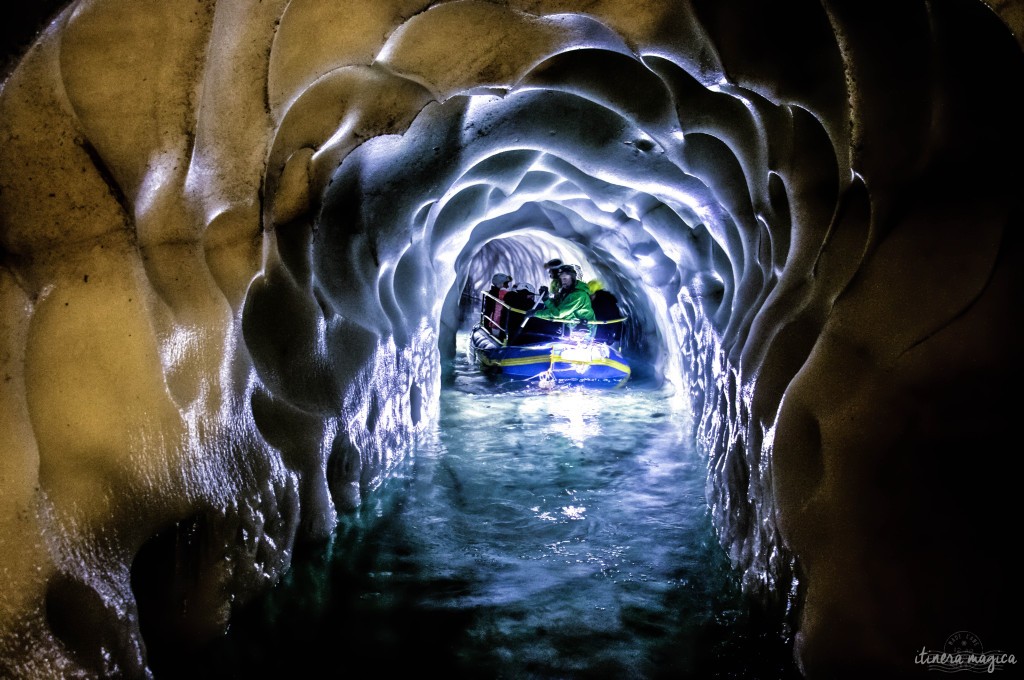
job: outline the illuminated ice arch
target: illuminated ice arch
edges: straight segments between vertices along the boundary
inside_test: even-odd
[[[753,317],[770,293],[787,256],[789,223],[786,181],[781,169],[767,170],[769,133],[762,126],[761,117],[782,121],[775,144],[796,145],[819,169],[827,169],[830,147],[822,129],[805,112],[782,109],[740,88],[706,90],[674,65],[651,57],[660,74],[636,57],[583,49],[547,60],[508,93],[455,95],[445,101],[426,104],[404,133],[377,136],[358,144],[326,179],[309,240],[311,288],[323,311],[326,347],[344,347],[348,337],[393,337],[398,349],[415,345],[420,351],[430,342],[419,334],[425,329],[438,334],[441,358],[453,353],[458,304],[473,258],[492,239],[539,232],[582,251],[598,278],[607,278],[636,324],[632,328],[645,364],[655,379],[665,378],[683,392],[710,377],[713,382],[693,391],[698,411],[710,419],[712,411],[731,407],[705,400],[705,390],[730,396],[736,379],[704,361],[718,352],[738,352]],[[726,543],[749,545],[748,536],[731,534],[737,508],[755,508],[758,551],[736,547],[731,552],[752,583],[773,588],[788,566],[773,531],[770,494],[753,502],[716,472],[710,486]],[[682,115],[701,119],[724,109],[736,115],[719,132],[730,145],[673,114],[671,102],[686,99]],[[637,111],[636,91],[595,79],[593,64],[614,65],[615,83],[641,83],[645,108],[659,113]],[[553,73],[574,83],[572,68],[586,68],[591,91],[577,84],[571,92],[534,83]],[[812,179],[835,182],[835,159],[831,171]],[[712,439],[726,435],[708,429],[701,435]],[[422,300],[437,300],[430,309],[422,308]],[[287,228],[279,229],[278,240],[287,239]]]
[[[455,305],[467,273],[462,269],[488,240],[527,228],[581,247],[600,274],[620,293],[644,359],[656,379],[664,378],[701,400],[725,378],[719,370],[708,383],[706,356],[716,354],[719,340],[733,351],[788,255],[787,167],[766,167],[771,144],[782,146],[784,164],[792,153],[825,156],[802,164],[827,171],[831,145],[817,121],[799,109],[780,108],[741,88],[710,90],[667,58],[632,54],[618,37],[590,18],[570,15],[540,18],[464,2],[438,7],[413,20],[390,38],[373,67],[343,67],[319,77],[287,104],[269,154],[267,222],[273,226],[268,273],[249,290],[246,316],[253,331],[245,336],[264,386],[281,401],[313,412],[334,413],[331,396],[361,384],[345,396],[347,414],[326,430],[343,432],[345,492],[332,488],[331,497],[343,507],[358,498],[362,489],[394,460],[394,448],[376,441],[378,407],[364,407],[361,396],[385,392],[388,371],[407,374],[391,383],[392,402],[403,399],[392,385],[403,383],[412,396],[406,401],[431,406],[438,386],[425,376],[382,358],[390,353],[414,357],[421,369],[437,351],[448,356],[454,349]],[[442,69],[447,54],[418,54],[417,47],[439,49],[436,39],[421,44],[407,36],[429,16],[443,25],[456,5],[499,14],[531,37],[527,49],[487,56],[491,64],[508,57],[499,81],[474,81],[471,69]],[[258,319],[278,304],[264,304],[264,298],[287,297],[267,283],[276,281],[300,298],[299,289],[308,285],[321,313],[318,330],[307,332],[322,370],[290,370],[272,336],[260,335]],[[738,565],[764,582],[768,555],[780,555],[771,537]],[[751,504],[723,491],[722,522],[734,515],[733,509]],[[306,504],[329,509],[321,487]],[[836,173],[818,172],[811,181],[827,185]],[[395,343],[383,352],[373,338],[386,338]],[[367,434],[352,448],[353,428]],[[332,355],[345,354],[341,366],[330,367]],[[311,301],[295,299],[293,307],[310,309]],[[764,130],[763,117],[775,126],[774,135]],[[298,274],[274,276],[276,266]],[[432,309],[421,309],[423,300],[437,300]],[[698,406],[698,410],[721,409],[721,404]]]
[[[438,302],[430,313],[447,328],[466,279],[466,265],[483,245],[494,238],[524,231],[541,232],[582,250],[592,276],[607,279],[638,318],[638,328],[649,334],[651,363],[662,364],[678,352],[666,350],[665,345],[678,347],[666,309],[679,290],[681,269],[658,240],[678,243],[674,230],[692,231],[680,214],[683,200],[693,200],[679,190],[688,183],[684,175],[657,153],[644,164],[634,158],[641,153],[628,144],[638,136],[617,117],[577,97],[557,94],[530,93],[491,99],[487,113],[505,124],[476,118],[488,131],[457,146],[442,147],[454,124],[469,127],[461,99],[452,99],[434,113],[429,108],[403,137],[372,140],[353,152],[329,187],[313,244],[315,268],[325,297],[344,313],[354,301],[346,292],[378,275],[380,262],[394,262],[395,272],[432,271]],[[396,278],[393,283],[394,305],[384,307],[393,325],[400,324],[424,293],[420,281]],[[571,114],[577,120],[552,144],[550,130]],[[541,273],[538,262],[520,264],[519,269]],[[450,349],[452,337],[441,338],[443,348]],[[469,167],[465,170],[450,161],[453,156]],[[681,386],[678,365],[673,380]]]

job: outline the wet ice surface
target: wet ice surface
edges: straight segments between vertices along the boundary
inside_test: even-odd
[[[477,374],[463,357],[456,382],[442,396],[439,432],[421,445],[359,512],[342,518],[333,546],[297,558],[289,578],[270,594],[241,611],[226,640],[213,649],[205,670],[248,678],[275,672],[283,675],[322,664],[368,664],[378,672],[441,672],[453,677],[532,678],[608,677],[795,678],[787,647],[746,601],[714,536],[704,496],[704,467],[664,394],[628,386],[615,390],[541,389],[531,385],[497,385]]]

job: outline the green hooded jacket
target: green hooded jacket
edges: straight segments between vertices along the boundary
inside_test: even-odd
[[[567,294],[557,304],[554,298],[547,299],[542,307],[537,310],[535,314],[536,318],[560,321],[580,320],[593,321],[595,316],[591,303],[589,289],[586,283],[577,281],[572,291]]]

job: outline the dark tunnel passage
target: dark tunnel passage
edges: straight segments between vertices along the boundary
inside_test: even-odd
[[[715,534],[748,593],[781,603],[795,630],[795,658],[808,678],[913,675],[915,655],[966,629],[986,648],[1016,653],[1010,627],[1021,605],[1003,549],[1019,523],[1004,442],[1011,437],[1019,378],[1022,105],[1016,96],[1024,80],[1019,3],[911,2],[880,10],[849,2],[596,2],[583,11],[556,0],[353,3],[201,3],[193,8],[98,1],[66,4],[22,51],[39,17],[25,17],[0,94],[0,302],[4,307],[4,420],[0,552],[8,555],[0,582],[0,674],[17,678],[146,673],[146,648],[175,649],[154,639],[214,638],[238,607],[288,574],[294,551],[329,540],[341,517],[364,505],[433,423],[466,317],[465,292],[479,292],[496,270],[538,283],[547,258],[567,256],[616,293],[628,317],[625,345],[640,383],[669,388],[688,401]],[[197,602],[186,620],[170,621],[183,575]],[[971,537],[969,548],[950,548],[950,536]],[[88,609],[80,627],[68,610]]]

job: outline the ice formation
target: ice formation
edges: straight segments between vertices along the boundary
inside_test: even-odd
[[[233,605],[261,592],[288,568],[295,545],[327,537],[338,514],[358,504],[433,418],[465,284],[479,285],[499,263],[537,281],[546,256],[570,251],[620,295],[633,320],[630,344],[655,377],[675,384],[692,400],[717,531],[749,588],[789,603],[797,632],[795,654],[808,677],[908,668],[917,652],[964,628],[992,642],[1006,636],[1021,604],[1004,552],[1019,518],[1004,440],[1012,441],[1019,356],[1022,111],[1024,8],[1018,2],[780,3],[600,0],[582,5],[555,0],[130,2],[79,0],[54,17],[6,78],[0,97],[0,292],[3,326],[0,450],[0,675],[13,678],[149,675],[146,648],[188,648],[223,632]]]

